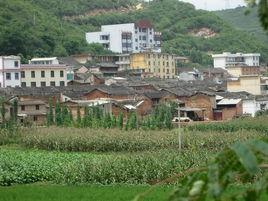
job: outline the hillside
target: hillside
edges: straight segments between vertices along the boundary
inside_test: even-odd
[[[60,0],[12,0],[8,1],[0,0],[0,54],[16,54],[21,53],[25,56],[47,56],[52,55],[61,56],[83,52],[104,53],[103,49],[96,45],[90,46],[86,44],[84,34],[86,32],[99,30],[102,24],[110,24],[134,22],[134,21],[145,18],[149,19],[155,24],[156,30],[163,32],[163,51],[178,54],[182,56],[190,56],[193,62],[201,64],[205,66],[212,64],[212,60],[208,54],[226,51],[237,52],[261,52],[263,56],[262,59],[268,62],[268,47],[261,41],[257,40],[249,34],[235,29],[219,17],[213,13],[205,11],[197,10],[190,4],[180,2],[176,0],[155,0],[149,3],[143,3],[140,9],[135,9],[136,5],[141,1],[135,0],[70,0],[66,1]]]
[[[259,39],[265,42],[266,43],[268,43],[268,33],[264,31],[261,25],[258,21],[258,17],[257,8],[254,8],[250,9],[250,13],[246,15],[245,13],[248,9],[244,7],[240,7],[240,8],[226,10],[220,11],[216,11],[215,14],[217,15],[227,22],[234,26],[236,29],[248,32],[249,33]]]

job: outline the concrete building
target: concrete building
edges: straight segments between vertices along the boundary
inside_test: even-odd
[[[221,68],[225,69],[226,67],[235,66],[260,66],[259,57],[260,59],[260,54],[258,53],[252,53],[246,54],[240,53],[232,54],[229,52],[225,52],[222,54],[218,54],[212,55],[212,56],[214,60],[214,68]]]
[[[260,70],[259,66],[233,66],[231,67],[227,67],[226,69],[228,73],[232,76],[238,77],[242,76],[251,75],[260,75]]]
[[[232,92],[238,92],[245,91],[252,94],[257,95],[261,95],[261,77],[257,75],[244,75],[239,77],[229,78],[227,81],[227,91]]]
[[[20,57],[18,56],[0,56],[0,72],[1,70],[0,77],[0,87],[4,87],[2,88],[9,87],[14,87],[19,86],[21,85],[21,81],[20,72],[21,66]]]
[[[62,64],[60,64],[58,60],[55,56],[54,58],[35,58],[29,61],[29,64],[21,66],[21,86],[24,87],[34,87],[55,86],[67,86],[67,82],[72,80],[73,78],[73,72],[71,68],[66,65]]]
[[[119,67],[119,69],[117,70],[122,71],[126,71],[130,69],[130,54],[121,54],[117,55],[118,57],[118,61],[115,62],[115,65],[116,63]]]
[[[137,53],[131,54],[130,59],[130,67],[132,71],[140,71],[142,75],[142,77],[157,77],[163,79],[171,79],[175,78],[175,59],[174,55],[166,54],[162,53],[144,52],[142,53]]]
[[[153,26],[150,21],[146,20],[141,20],[135,23],[123,24],[105,25],[101,26],[101,32],[92,32],[86,33],[86,39],[89,44],[94,43],[99,43],[103,45],[103,47],[117,53],[130,53],[135,52],[133,53],[149,50],[157,52],[161,52],[161,33],[154,30]]]

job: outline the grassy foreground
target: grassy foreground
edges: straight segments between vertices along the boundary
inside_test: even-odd
[[[1,201],[65,201],[109,201],[124,201],[133,200],[136,195],[148,190],[149,186],[127,186],[129,185],[99,186],[95,185],[89,186],[53,186],[25,185],[23,186],[1,187],[0,188]],[[173,189],[173,187],[157,187],[154,191],[144,198],[144,201],[158,201],[166,200]]]

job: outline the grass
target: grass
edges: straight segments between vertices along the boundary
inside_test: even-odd
[[[135,196],[147,190],[148,190],[149,186],[139,186],[123,185],[103,186],[99,185],[83,186],[60,186],[38,185],[18,185],[20,186],[4,187],[0,187],[1,201],[65,201],[123,201],[134,200]],[[166,200],[173,189],[173,187],[168,187],[164,186],[162,187],[158,187],[151,193],[145,197],[144,201],[158,201]]]

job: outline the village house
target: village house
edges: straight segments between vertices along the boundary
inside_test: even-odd
[[[21,68],[21,86],[24,87],[35,87],[56,86],[67,86],[67,82],[72,80],[73,78],[73,72],[71,68],[63,64],[59,64],[59,60],[55,57],[53,58],[35,58],[29,61],[29,64],[22,65]]]
[[[205,120],[213,120],[214,117],[213,112],[215,108],[216,110],[216,96],[214,93],[202,91],[191,91],[181,88],[178,87],[174,88],[166,88],[161,90],[167,91],[176,95],[178,100],[185,103],[185,107],[199,109],[202,113],[203,117],[201,117]]]
[[[18,121],[23,124],[46,125],[47,106],[45,102],[44,101],[36,100],[19,100],[18,103]]]
[[[166,54],[162,53],[144,52],[142,53],[137,53],[131,54],[130,59],[130,67],[132,71],[137,71],[141,72],[142,77],[146,78],[151,77],[157,77],[163,79],[171,79],[175,78],[175,56],[173,55]]]
[[[235,99],[227,98],[223,98],[217,102],[217,109],[214,110],[214,120],[218,121],[225,120],[230,120],[236,117],[238,117],[242,115],[243,114],[242,105],[242,99]]]
[[[261,89],[261,77],[258,75],[242,75],[242,76],[230,78],[228,78],[227,83],[227,90],[230,92],[238,92],[245,91],[249,93],[251,93],[255,95],[260,95],[262,94]]]
[[[21,66],[21,60],[19,56],[0,56],[0,88],[21,86],[21,78],[20,74]]]
[[[161,52],[161,33],[155,31],[151,22],[147,20],[141,20],[134,23],[123,24],[105,25],[101,26],[101,32],[92,32],[86,33],[86,39],[89,44],[94,43],[100,43],[103,47],[116,53],[122,53],[124,54],[133,53],[149,50],[156,52]]]
[[[117,75],[118,73],[119,66],[113,63],[98,63],[94,65],[93,65],[88,68],[91,73],[103,76],[104,77],[112,77]]]
[[[214,60],[214,68],[221,68],[225,69],[226,67],[239,66],[259,66],[260,64],[259,59],[260,61],[260,54],[258,53],[250,53],[246,54],[240,53],[232,54],[229,52],[225,52],[222,54],[218,54],[212,55],[212,56]]]

